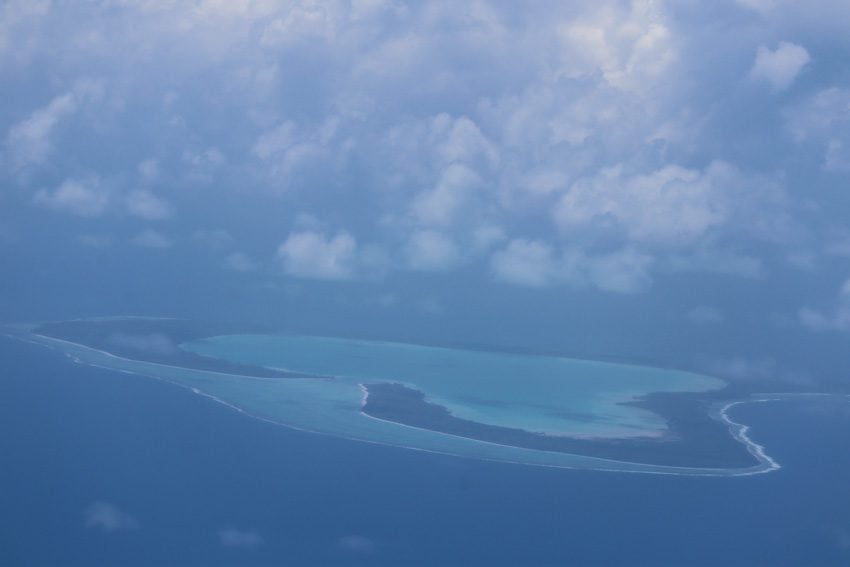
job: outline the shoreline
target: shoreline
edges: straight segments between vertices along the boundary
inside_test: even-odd
[[[765,461],[751,467],[741,469],[703,468],[678,467],[670,465],[657,465],[570,453],[564,453],[534,449],[528,449],[534,451],[582,457],[610,463],[655,467],[668,470],[639,470],[596,468],[563,465],[545,464],[462,455],[451,453],[372,441],[365,441],[384,445],[480,460],[518,464],[529,466],[592,471],[643,474],[653,474],[679,476],[720,477],[750,476],[757,474],[764,474],[782,468],[777,462],[763,453]],[[384,423],[422,431],[436,432],[428,429],[392,421],[373,416],[360,411],[364,417]],[[486,441],[449,433],[438,432],[443,435],[471,440],[480,443],[502,447],[523,449],[523,448]],[[771,401],[769,400],[741,400],[730,403],[732,405],[743,404],[752,401]],[[751,443],[761,449],[763,447],[746,438],[747,442]],[[367,392],[363,399],[369,398]],[[769,466],[765,467],[766,462]]]
[[[736,440],[744,444],[747,449],[759,462],[769,467],[763,472],[771,472],[783,468],[780,464],[766,453],[764,446],[752,440],[748,434],[751,426],[734,421],[730,418],[728,414],[729,409],[738,405],[749,403],[761,403],[773,401],[779,401],[779,398],[760,398],[758,399],[750,399],[731,401],[722,406],[718,414],[722,420],[726,423]]]
[[[756,462],[749,466],[706,466],[644,461],[577,450],[560,450],[516,444],[501,443],[497,440],[465,435],[463,431],[439,429],[432,429],[426,426],[375,415],[366,411],[370,396],[368,385],[360,382],[357,387],[362,391],[360,413],[364,416],[377,421],[418,430],[434,432],[445,435],[493,445],[553,454],[573,455],[601,461],[671,469],[671,472],[688,470],[701,472],[685,472],[681,474],[703,474],[708,473],[720,476],[739,471],[734,474],[751,474],[769,472],[780,468],[779,464],[767,454],[763,446],[751,440],[747,434],[749,427],[734,421],[728,415],[712,412],[706,413],[706,419],[715,419],[721,422],[731,442],[739,444]],[[575,438],[579,442],[598,443],[624,441],[629,442],[633,439],[622,438],[598,437],[597,439]],[[725,401],[724,408],[755,401],[762,400],[737,399]],[[532,432],[521,430],[524,434],[535,434]],[[439,406],[451,416],[451,412]],[[475,422],[475,425],[488,425]]]
[[[223,376],[262,381],[280,381],[282,378],[265,377],[231,373],[214,370],[201,369],[172,365],[159,362],[140,360],[128,358],[86,345],[67,340],[36,333],[31,333],[30,335],[41,339],[46,342],[41,342],[29,340],[30,343],[53,348],[51,345],[45,344],[51,342],[57,342],[70,345],[74,347],[86,349],[124,362],[148,364],[153,366],[171,369],[205,373]],[[318,377],[312,377],[284,378],[287,379],[331,379],[333,378]],[[27,340],[22,337],[18,337],[14,335],[7,334],[6,336],[23,340]],[[68,356],[73,358],[73,356],[58,349],[54,349]],[[97,366],[87,362],[79,363]],[[110,368],[108,367],[102,366],[102,368]]]

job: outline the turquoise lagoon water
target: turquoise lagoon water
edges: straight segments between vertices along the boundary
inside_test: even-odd
[[[333,376],[354,405],[362,397],[357,384],[375,382],[397,382],[424,392],[427,400],[444,406],[457,417],[482,423],[557,435],[612,437],[655,436],[665,431],[667,425],[659,416],[647,410],[620,404],[651,392],[707,391],[723,387],[723,382],[714,378],[672,370],[545,356],[535,356],[444,348],[398,343],[304,336],[229,335],[204,339],[185,344],[183,348],[201,355],[314,375]]]
[[[621,461],[501,445],[378,420],[362,413],[363,383],[400,382],[425,392],[427,399],[446,406],[457,416],[486,423],[560,434],[626,436],[658,434],[665,427],[662,420],[650,412],[618,403],[653,391],[708,391],[724,386],[721,380],[679,371],[562,358],[482,352],[393,343],[328,338],[261,335],[231,335],[207,338],[183,344],[183,348],[202,355],[312,374],[323,378],[258,378],[182,368],[121,358],[95,349],[49,337],[30,335],[30,340],[56,348],[81,363],[153,377],[183,386],[252,416],[301,430],[363,441],[480,459],[555,467],[671,474],[724,475],[746,474],[768,470],[764,463],[745,469],[677,467]]]

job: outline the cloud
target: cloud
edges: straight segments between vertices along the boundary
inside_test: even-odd
[[[714,161],[702,170],[669,165],[648,173],[627,174],[621,166],[603,169],[595,176],[579,179],[568,188],[553,208],[552,217],[564,240],[582,244],[590,260],[599,255],[592,250],[617,248],[631,251],[633,260],[641,257],[640,268],[631,272],[645,274],[651,264],[668,272],[685,271],[709,272],[740,277],[757,278],[765,273],[764,255],[754,256],[733,251],[743,241],[768,246],[783,244],[805,237],[799,224],[787,209],[787,198],[782,189],[771,180],[747,175],[725,162]]]
[[[646,291],[652,283],[650,268],[654,260],[649,256],[633,249],[628,248],[616,252],[587,259],[587,270],[589,274],[589,280],[592,285],[604,291],[619,293],[634,293]],[[578,254],[579,260],[585,260],[582,256]],[[577,269],[582,270],[580,264]],[[581,277],[580,270],[577,277]]]
[[[698,324],[715,324],[722,323],[725,318],[722,312],[716,307],[705,305],[700,305],[693,308],[687,312],[687,318],[691,321]]]
[[[780,363],[771,355],[745,355],[719,356],[698,356],[696,362],[703,373],[731,381],[742,382],[769,382],[799,389],[811,389],[816,387],[816,382],[807,371],[801,371]]]
[[[707,372],[718,377],[736,380],[747,380],[760,381],[775,378],[777,373],[777,365],[775,359],[768,357],[756,357],[734,356],[732,357],[718,357],[708,361],[706,368]]]
[[[53,147],[53,139],[55,131],[62,121],[76,113],[80,106],[101,96],[103,88],[99,83],[87,80],[78,80],[72,89],[51,99],[46,105],[33,111],[27,118],[12,126],[7,133],[5,142],[15,168],[39,165],[46,161]]]
[[[608,85],[625,90],[643,90],[663,73],[678,58],[670,29],[666,23],[662,3],[650,0],[615,3],[596,3],[588,12],[573,20],[559,25],[558,30],[562,48],[560,72],[569,78],[600,71]]]
[[[436,151],[440,160],[446,164],[457,163],[465,163],[472,164],[479,162],[483,165],[494,165],[498,160],[498,151],[491,142],[481,131],[474,121],[464,115],[454,120],[447,113],[442,113],[434,119],[435,135],[442,139],[436,146]]]
[[[408,262],[410,267],[415,270],[426,271],[435,271],[444,270],[454,266],[459,261],[460,256],[456,246],[452,240],[440,232],[431,230],[421,230],[413,233],[408,244]]]
[[[113,241],[110,236],[101,234],[83,234],[78,237],[78,241],[85,246],[95,249],[104,250],[112,247]]]
[[[204,246],[214,250],[218,250],[226,248],[232,245],[235,240],[229,232],[223,229],[199,229],[193,232],[192,236],[192,240],[199,243]]]
[[[299,127],[295,122],[288,120],[262,133],[257,139],[251,151],[267,168],[267,174],[279,191],[289,189],[291,184],[298,179],[298,175],[307,173],[311,167],[326,165],[329,157],[326,150],[334,137],[338,121],[334,116],[329,118],[312,128]]]
[[[339,6],[309,3],[296,3],[272,21],[265,31],[262,39],[264,43],[273,44],[284,44],[307,40],[333,40],[336,36],[342,14]]]
[[[295,134],[296,126],[292,121],[286,121],[278,126],[260,135],[252,150],[253,154],[262,159],[268,159],[276,155],[284,153],[296,143],[297,139]]]
[[[472,198],[472,192],[481,184],[481,179],[476,172],[468,167],[457,164],[452,164],[443,172],[437,185],[432,189],[419,194],[414,201],[412,207],[414,217],[420,224],[442,226],[449,225],[458,219],[459,214],[464,207]]]
[[[764,13],[770,11],[776,6],[777,0],[736,0],[739,4],[745,7],[755,11]]]
[[[106,339],[107,343],[116,347],[141,352],[167,356],[173,355],[179,353],[179,348],[170,337],[161,333],[155,333],[140,335],[132,335],[121,333],[115,333],[110,335]]]
[[[850,144],[848,140],[832,139],[828,142],[827,146],[824,164],[824,168],[829,171],[840,172],[846,173],[850,172]]]
[[[850,552],[850,529],[843,525],[834,525],[828,530],[834,539],[835,545],[845,553]]]
[[[110,203],[110,193],[102,184],[97,177],[84,179],[68,179],[64,181],[56,188],[52,190],[41,189],[34,194],[34,203],[57,211],[84,217],[96,217],[105,213]]]
[[[114,189],[109,187],[97,177],[89,177],[80,179],[67,179],[53,190],[41,189],[35,192],[33,200],[36,204],[56,211],[89,218],[99,217],[116,208],[112,205],[120,202],[120,197]],[[147,190],[133,190],[123,197],[124,207],[129,215],[152,221],[169,219],[173,214],[173,207],[168,203]]]
[[[10,0],[0,5],[0,67],[5,63],[13,63],[24,66],[28,61],[30,53],[34,46],[32,39],[28,33],[33,25],[45,17],[49,13],[50,5],[49,0]]]
[[[250,271],[258,260],[239,253],[233,238],[257,234],[251,223],[272,211],[291,234],[251,243],[252,250],[277,247],[282,272],[298,277],[345,280],[379,277],[390,270],[454,271],[459,279],[488,268],[497,280],[534,287],[564,285],[631,293],[677,271],[705,271],[736,277],[763,276],[774,267],[776,248],[818,250],[800,224],[817,234],[820,218],[839,208],[818,201],[828,192],[807,191],[797,170],[819,159],[825,171],[844,175],[848,167],[847,89],[839,76],[809,64],[811,34],[799,33],[783,14],[806,11],[784,0],[748,0],[756,15],[728,3],[716,8],[651,0],[622,0],[525,6],[484,0],[459,11],[442,1],[411,2],[121,3],[108,11],[95,4],[81,12],[59,3],[15,23],[15,37],[30,37],[35,64],[25,72],[0,66],[0,74],[11,87],[1,173],[20,181],[22,163],[38,186],[19,181],[41,206],[82,216],[134,216],[153,224],[180,215],[180,232],[220,252],[205,255],[209,267]],[[797,84],[794,97],[754,97],[752,89],[738,89],[747,70],[752,80],[780,90]],[[841,53],[846,41],[833,36],[817,42],[818,53]],[[293,217],[304,209],[334,224],[302,225]],[[110,184],[96,186],[68,171],[95,171]],[[145,231],[136,242],[162,248],[171,242]],[[207,221],[227,228],[229,237],[213,235]],[[731,40],[718,43],[712,31],[724,26]],[[55,187],[64,177],[84,189]],[[99,81],[78,80],[96,72]],[[195,182],[205,190],[182,189]],[[59,44],[67,57],[54,57]]]
[[[813,144],[820,148],[823,153],[822,167],[827,171],[842,173],[850,172],[850,89],[831,87],[814,92],[784,111],[785,127],[799,144]]]
[[[747,278],[759,278],[765,275],[766,269],[762,258],[733,252],[706,249],[699,249],[686,254],[675,254],[666,259],[665,265],[673,272],[705,272]]]
[[[788,42],[780,42],[776,49],[772,51],[764,45],[759,47],[752,67],[749,74],[754,80],[767,82],[776,92],[788,88],[811,59],[807,50],[802,46]]]
[[[797,104],[790,107],[784,112],[788,131],[799,141],[814,140],[826,140],[837,137],[846,129],[846,125],[850,120],[850,89],[834,87],[829,87],[815,92],[804,98]]]
[[[164,250],[170,248],[172,244],[171,240],[160,233],[152,229],[146,229],[139,233],[132,239],[132,243],[139,247]]]
[[[53,190],[41,189],[35,192],[33,199],[36,204],[56,211],[83,217],[99,217],[114,209],[113,203],[120,203],[120,195],[116,196],[116,191],[108,187],[96,176],[80,179],[67,179]],[[173,216],[173,207],[168,203],[147,190],[133,190],[123,197],[124,206],[128,214],[147,220],[164,220]]]
[[[181,157],[181,161],[184,166],[186,179],[191,183],[208,184],[214,181],[216,173],[223,167],[227,160],[223,152],[218,148],[214,146],[210,146],[201,149],[193,148],[187,148],[183,150]]]
[[[501,227],[490,224],[486,224],[476,227],[472,232],[472,244],[475,251],[485,251],[489,249],[493,246],[504,241],[506,237],[505,231]]]
[[[728,165],[717,161],[702,172],[677,166],[666,166],[649,174],[627,175],[619,168],[604,169],[597,176],[577,181],[559,201],[554,211],[554,218],[559,227],[567,234],[590,231],[598,231],[604,234],[621,235],[633,242],[644,244],[677,247],[687,246],[702,238],[712,229],[726,222],[735,204],[725,194],[730,177],[735,174]]]
[[[846,30],[843,24],[850,14],[850,5],[844,0],[812,0],[808,2],[800,2],[796,0],[736,0],[739,4],[758,13],[763,19],[756,23],[760,29],[783,33],[793,32],[797,36],[816,36],[819,43],[841,44],[846,41]]]
[[[503,249],[495,252],[491,258],[491,267],[495,278],[509,283],[531,287],[541,287],[555,285],[569,285],[575,287],[592,287],[600,290],[618,293],[634,293],[646,290],[652,282],[650,271],[652,258],[633,249],[627,248],[614,252],[589,256],[580,249],[566,248],[559,254],[546,242],[514,239]]]
[[[107,533],[137,529],[139,526],[137,521],[125,512],[121,510],[112,503],[104,501],[96,501],[87,508],[84,513],[84,520],[86,528],[97,529]]]
[[[338,542],[338,546],[345,551],[358,554],[370,554],[374,552],[376,548],[374,541],[366,537],[359,535],[349,535],[340,538]]]
[[[47,157],[51,149],[52,143],[51,136],[58,123],[67,116],[71,115],[75,111],[77,106],[74,96],[69,92],[54,98],[44,107],[34,111],[28,118],[13,126],[9,131],[6,138],[6,145],[13,157],[14,162],[18,167],[42,163]]]
[[[821,311],[807,307],[801,308],[798,312],[798,320],[805,327],[813,331],[845,331],[850,330],[850,278],[842,284],[839,291],[836,303],[831,310]]]
[[[226,547],[233,547],[254,549],[260,545],[265,541],[257,531],[252,529],[246,530],[241,530],[233,528],[226,528],[219,530],[219,536],[221,544]]]
[[[144,190],[136,190],[130,192],[126,198],[126,207],[129,214],[147,220],[162,220],[170,218],[173,214],[173,208],[170,204],[148,191]]]
[[[151,157],[140,162],[137,167],[138,172],[143,181],[150,182],[156,180],[160,173],[160,167],[158,162]]]
[[[491,262],[493,273],[499,279],[506,282],[531,287],[543,287],[551,284],[556,276],[556,269],[553,249],[545,242],[516,239],[509,243],[507,247],[493,254]]]
[[[330,280],[344,280],[354,277],[357,257],[357,242],[349,233],[343,231],[330,238],[320,233],[308,230],[290,234],[286,241],[279,246],[277,253],[287,274],[303,278]]]
[[[240,272],[249,272],[257,269],[256,263],[243,253],[239,252],[235,252],[228,255],[225,260],[225,266],[229,269]]]

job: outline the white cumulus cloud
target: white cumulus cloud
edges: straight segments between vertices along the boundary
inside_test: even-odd
[[[136,235],[132,240],[133,244],[145,248],[158,249],[162,250],[170,248],[173,245],[170,239],[158,232],[152,229],[146,229]]]
[[[54,132],[61,122],[75,113],[82,104],[100,95],[103,86],[95,82],[80,80],[71,90],[55,97],[46,105],[33,111],[27,118],[12,126],[6,136],[6,146],[12,157],[13,164],[18,167],[41,164],[48,158],[53,146]]]
[[[34,194],[34,202],[40,205],[57,211],[85,217],[97,217],[106,212],[110,202],[109,192],[96,177],[86,179],[68,179],[62,182],[59,186],[52,190],[41,189]]]
[[[774,89],[778,91],[784,90],[790,86],[811,58],[807,50],[802,46],[788,42],[780,42],[774,51],[765,46],[759,46],[750,74],[753,79],[766,82]]]
[[[164,334],[160,333],[155,333],[140,335],[133,335],[122,333],[115,333],[107,336],[106,342],[117,347],[121,348],[167,356],[177,354],[179,351],[178,347],[171,338]]]
[[[568,233],[580,232],[590,230],[622,233],[633,242],[674,246],[688,245],[703,236],[712,228],[723,223],[728,216],[731,204],[723,193],[725,188],[717,181],[723,182],[728,167],[720,163],[712,165],[706,172],[671,165],[645,175],[627,175],[619,168],[604,169],[598,176],[576,182],[560,200],[554,212],[554,217],[559,227]]]
[[[173,207],[165,201],[149,191],[143,190],[134,190],[129,193],[126,198],[126,207],[128,213],[146,220],[162,220],[170,218],[173,214]]]
[[[837,300],[832,308],[828,310],[817,310],[812,308],[806,307],[801,308],[798,312],[798,319],[802,325],[814,331],[845,331],[850,330],[850,279],[844,282],[839,290]]]
[[[252,529],[242,530],[234,528],[224,528],[219,531],[219,538],[222,546],[229,547],[256,548],[264,542],[263,538],[257,531]]]
[[[358,535],[347,535],[339,539],[338,544],[340,548],[348,552],[360,554],[369,554],[375,551],[376,546],[374,541],[364,536]]]
[[[653,257],[630,248],[611,253],[585,259],[579,254],[579,259],[584,260],[587,264],[586,268],[590,284],[603,291],[619,293],[635,293],[647,290],[652,282],[650,270],[653,263]],[[581,277],[580,271],[572,277]],[[579,269],[583,268],[579,264]]]
[[[73,113],[77,107],[75,101],[70,92],[56,97],[46,106],[33,112],[28,118],[13,126],[7,134],[6,143],[18,166],[41,163],[45,160],[51,148],[51,134],[58,123],[65,117]]]
[[[628,247],[614,252],[594,255],[589,255],[577,248],[567,248],[559,252],[545,242],[533,240],[514,239],[503,249],[495,252],[491,258],[491,267],[494,275],[497,279],[513,284],[532,287],[541,287],[553,285],[567,285],[575,287],[592,287],[600,290],[617,293],[636,293],[648,288],[652,281],[650,270],[653,263],[652,257]]]
[[[120,509],[112,503],[104,501],[96,501],[87,508],[84,513],[84,523],[87,528],[98,529],[107,533],[119,531],[130,530],[138,528],[138,522],[128,514]]]
[[[357,243],[353,236],[346,232],[338,232],[334,237],[327,237],[321,233],[307,230],[290,234],[286,241],[280,245],[277,252],[286,273],[297,277],[330,280],[342,280],[352,278],[355,274],[357,254]]]
[[[699,305],[687,311],[687,318],[691,321],[698,324],[717,324],[723,322],[725,318],[722,311],[713,306],[705,305]]]
[[[451,224],[458,219],[460,213],[472,198],[472,192],[481,184],[481,179],[475,171],[463,165],[451,164],[442,174],[436,186],[432,189],[419,194],[413,203],[413,213],[418,222],[426,225],[443,226]]]
[[[600,72],[609,85],[624,90],[642,90],[651,84],[653,79],[661,75],[678,58],[671,32],[666,22],[662,3],[654,0],[634,0],[615,4],[599,2],[587,4],[594,7],[585,14],[559,26],[559,35],[563,48],[561,73],[571,77]]]
[[[450,238],[440,232],[431,230],[422,230],[416,232],[412,235],[408,244],[408,262],[410,267],[416,270],[429,271],[443,270],[453,266],[458,262],[460,256],[456,246]]]
[[[247,272],[255,270],[257,267],[256,263],[249,257],[245,254],[241,252],[233,252],[226,257],[225,262],[226,267],[232,270],[240,272]]]
[[[549,285],[553,280],[556,274],[554,255],[551,247],[544,242],[521,239],[515,239],[509,243],[506,248],[495,253],[491,260],[493,272],[497,278],[507,282],[525,286],[538,287]]]

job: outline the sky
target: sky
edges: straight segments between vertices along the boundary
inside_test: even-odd
[[[850,324],[850,77],[850,4],[843,0],[782,0],[531,2],[353,0],[349,1],[92,1],[9,0],[0,5],[0,320],[21,321],[101,315],[143,314],[261,322],[283,330],[544,350],[655,361],[742,380],[767,379],[798,388],[847,382],[843,346]]]

